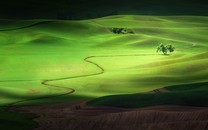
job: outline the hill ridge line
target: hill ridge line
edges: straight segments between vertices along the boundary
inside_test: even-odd
[[[8,29],[0,29],[0,31],[13,31],[27,28],[39,25],[53,22],[55,21],[42,21],[40,22],[39,22],[28,25],[20,27]]]

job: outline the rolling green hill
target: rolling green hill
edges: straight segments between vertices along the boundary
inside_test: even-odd
[[[182,84],[201,82],[207,82],[207,76],[208,72],[207,67],[207,50],[208,18],[196,16],[174,16],[170,17],[162,16],[145,16],[123,15],[114,16],[95,19],[76,21],[51,21],[40,24],[43,20],[27,21],[12,21],[8,24],[0,24],[0,43],[1,47],[0,74],[0,97],[1,95],[0,105],[6,105],[23,100],[29,100],[18,104],[22,104],[69,101],[84,98],[94,98],[108,95],[140,93],[167,86]],[[177,49],[174,53],[166,56],[156,53],[156,48],[160,43],[171,44]],[[119,27],[128,28],[134,31],[134,34],[114,34],[108,30],[113,27]],[[47,96],[66,94],[70,89],[75,89],[74,93],[61,97],[38,100],[30,100]],[[44,85],[45,79],[49,85],[55,85],[59,87]],[[83,59],[88,57],[87,61]]]
[[[94,99],[88,104],[95,105],[104,105],[128,107],[140,107],[153,105],[170,104],[201,106],[207,106],[207,85],[194,83],[207,82],[208,72],[207,66],[208,62],[208,36],[208,23],[208,17],[203,16],[152,16],[119,15],[94,19],[76,21],[42,20],[0,20],[0,106],[0,115],[1,129],[29,129],[37,124],[29,122],[35,115],[12,113],[8,111],[7,106],[49,103],[66,102],[84,99]],[[160,43],[167,44],[172,44],[175,48],[175,52],[165,56],[161,53],[156,53],[156,48]],[[115,34],[110,31],[110,28],[126,28],[132,30],[135,34]],[[155,94],[145,93],[166,86],[171,92],[165,93],[157,93]]]

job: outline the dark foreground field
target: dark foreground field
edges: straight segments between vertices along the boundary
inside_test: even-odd
[[[94,100],[83,100],[65,103],[41,105],[25,106],[20,107],[12,108],[13,111],[19,111],[33,113],[39,116],[33,120],[40,125],[34,129],[36,130],[79,130],[177,130],[208,130],[208,108],[204,107],[188,106],[187,104],[181,105],[175,105],[174,104],[187,103],[191,98],[191,103],[194,104],[194,100],[199,101],[197,94],[191,92],[196,89],[200,92],[199,90],[202,90],[206,92],[204,89],[207,83],[198,83],[196,84],[187,84],[183,85],[171,86],[154,90],[149,92],[143,93],[138,93],[133,95],[134,99],[131,98],[131,95],[125,95],[121,96],[117,95],[98,98]],[[166,95],[166,99],[163,99],[159,96],[160,99],[157,102],[157,97],[148,99],[146,97],[152,95],[171,94],[171,93],[177,96],[173,98]],[[180,91],[185,99],[184,99],[174,92]],[[187,98],[189,92],[193,94],[191,96],[196,95],[196,97],[191,97]],[[207,104],[205,97],[204,103],[198,103],[202,106]],[[159,105],[157,104],[172,104],[174,105]],[[144,104],[143,102],[144,98],[146,99]],[[168,103],[162,102],[167,101]]]
[[[18,108],[18,110],[26,110],[41,116],[35,119],[39,124],[40,126],[34,130],[78,130],[177,130],[208,130],[208,108],[200,107],[178,106],[171,105],[157,106],[142,108],[132,109],[128,109],[109,107],[94,107],[86,106],[85,103],[87,101],[79,101],[81,102],[65,103],[53,105],[42,105],[23,107]]]

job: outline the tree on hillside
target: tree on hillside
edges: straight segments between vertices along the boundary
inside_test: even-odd
[[[133,30],[126,28],[109,28],[109,30],[115,34],[134,34]]]
[[[171,52],[169,53],[174,52],[174,47],[171,45],[166,45],[166,46],[161,43],[157,48],[157,52],[163,52],[164,55],[167,55],[168,52]]]
[[[169,52],[174,52],[174,47],[171,45],[167,45],[166,47]]]

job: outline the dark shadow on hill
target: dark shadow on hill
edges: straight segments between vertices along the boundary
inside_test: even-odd
[[[165,87],[165,88],[169,90],[171,92],[157,93],[144,93],[134,94],[116,95],[101,97],[88,102],[88,105],[101,106],[110,106],[117,107],[132,108],[143,107],[161,105],[177,105],[190,106],[207,107],[208,105],[208,82],[204,82],[202,83],[184,84]]]

